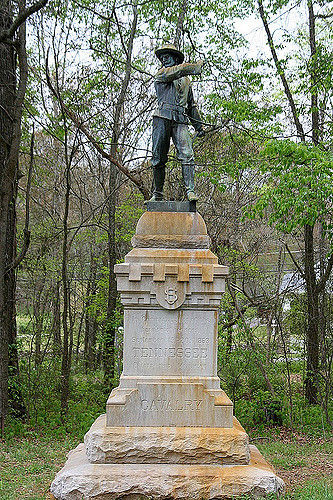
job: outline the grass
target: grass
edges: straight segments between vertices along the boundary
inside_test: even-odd
[[[333,439],[311,438],[299,435],[286,441],[285,438],[277,439],[260,444],[256,443],[261,452],[264,456],[274,467],[278,476],[284,480],[287,490],[286,499],[291,500],[333,500]]]
[[[49,487],[55,475],[65,463],[67,452],[78,444],[78,438],[66,436],[52,437],[31,432],[29,436],[20,438],[12,437],[0,445],[0,500],[44,500],[49,498]],[[285,437],[280,436],[261,442],[260,437],[254,442],[266,459],[272,463],[277,473],[285,482],[287,486],[286,500],[333,500],[333,440],[328,438],[324,440],[299,436],[288,441]],[[269,500],[273,500],[276,496],[269,496]],[[250,498],[246,496],[242,499]]]
[[[55,475],[62,466],[66,458],[68,451],[75,446],[74,440],[68,437],[55,439],[50,439],[50,437],[34,436],[17,439],[13,438],[6,442],[0,444],[0,500],[7,500],[25,499],[34,500],[39,500],[48,498],[48,493],[49,487]]]

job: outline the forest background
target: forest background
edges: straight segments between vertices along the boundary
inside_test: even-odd
[[[332,499],[332,432],[333,290],[332,159],[333,17],[332,2],[325,0],[232,0],[224,4],[213,1],[163,0],[133,1],[43,0],[26,5],[25,1],[1,0],[0,13],[0,413],[1,429],[0,498],[46,499],[49,484],[71,447],[81,440],[95,418],[103,412],[107,396],[118,383],[122,360],[122,309],[117,296],[113,267],[131,248],[130,241],[152,185],[150,116],[156,104],[152,79],[159,66],[153,49],[169,40],[186,53],[186,61],[207,60],[202,78],[193,78],[193,85],[207,133],[203,139],[193,138],[197,169],[198,209],[206,221],[212,248],[222,264],[231,266],[228,287],[220,310],[218,374],[235,407],[235,414],[287,482],[289,498]],[[175,152],[170,151],[165,192],[167,199],[185,198]]]

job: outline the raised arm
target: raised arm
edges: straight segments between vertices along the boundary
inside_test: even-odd
[[[200,60],[195,63],[184,63],[177,65],[165,68],[161,68],[155,76],[155,81],[164,83],[171,82],[184,76],[193,75],[197,75],[201,74],[204,63],[204,61]]]

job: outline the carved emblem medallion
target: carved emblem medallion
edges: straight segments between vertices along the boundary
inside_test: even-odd
[[[171,287],[167,287],[165,290],[166,297],[165,299],[170,305],[174,304],[177,300],[178,298],[177,294],[177,290]]]
[[[184,303],[185,297],[185,284],[182,282],[177,282],[177,280],[171,277],[166,277],[166,281],[156,283],[156,298],[158,303],[163,307],[167,309],[176,309],[180,307]]]

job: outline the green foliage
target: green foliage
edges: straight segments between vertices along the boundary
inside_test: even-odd
[[[321,479],[318,481],[311,481],[303,487],[298,489],[293,497],[296,500],[333,500],[333,490],[332,481],[325,479]],[[289,498],[292,498],[290,495]]]
[[[71,395],[65,423],[62,423],[60,416],[60,389],[59,385],[60,375],[60,364],[55,366],[39,367],[38,373],[34,370],[26,372],[27,367],[22,365],[21,374],[23,381],[22,385],[25,401],[28,407],[28,418],[26,423],[13,419],[9,424],[6,435],[9,439],[12,436],[25,436],[30,430],[57,438],[61,438],[68,434],[81,440],[93,422],[104,410],[107,393],[112,389],[105,386],[102,373],[97,373],[90,375],[73,375],[70,382],[71,386]]]
[[[94,294],[88,298],[89,300],[89,305],[86,309],[89,316],[95,318],[99,324],[104,324],[106,319],[107,311],[107,302],[109,283],[109,269],[106,267],[101,267],[99,271],[100,271],[100,276],[97,282],[96,290]]]
[[[55,475],[62,466],[66,458],[67,452],[77,444],[78,441],[67,435],[63,437],[47,436],[32,431],[26,430],[24,436],[14,434],[15,426],[15,422],[10,422],[9,426],[13,433],[11,437],[1,444],[0,451],[1,474],[0,483],[0,498],[3,500],[15,500],[21,498],[32,500],[44,500],[48,495],[49,486]]]
[[[302,337],[302,333],[305,331],[306,325],[306,320],[305,316],[306,310],[306,297],[304,293],[302,294],[297,294],[291,295],[290,309],[286,315],[285,322],[286,327],[289,331],[292,336],[297,337]]]
[[[259,389],[252,394],[250,399],[242,399],[237,402],[235,410],[235,414],[245,428],[249,429],[254,429],[258,432],[261,433],[271,427],[277,427],[284,424],[289,426],[288,409],[282,405],[283,403],[280,398],[281,394],[274,398],[271,393],[266,390]]]
[[[283,498],[286,500],[333,500],[333,491],[332,482],[328,479],[321,479],[317,481],[310,481],[304,486],[298,487],[294,493],[287,493]],[[279,500],[282,498],[274,494],[269,494],[264,497],[256,497],[245,495],[238,497],[241,500],[254,500],[254,498],[257,500]],[[284,457],[284,462],[286,460]]]
[[[224,313],[221,318],[219,327],[218,372],[222,382],[222,386],[233,401],[235,414],[246,429],[253,429],[257,432],[265,433],[270,428],[277,428],[281,426],[292,428],[310,435],[318,436],[330,431],[330,426],[326,418],[323,408],[319,405],[308,406],[303,394],[304,358],[304,346],[299,346],[299,339],[304,330],[304,296],[296,296],[291,303],[291,308],[287,315],[284,335],[290,335],[287,348],[290,379],[290,389],[288,382],[288,374],[285,357],[281,357],[272,343],[271,347],[272,353],[269,361],[267,357],[266,334],[265,327],[250,327],[251,320],[257,317],[258,311],[248,307],[244,313],[242,320],[238,319],[234,320],[236,314],[232,308],[233,304],[230,295],[226,293],[223,299],[222,309]],[[329,418],[333,420],[333,405],[329,404],[328,408]],[[263,368],[274,392],[272,393],[263,374]],[[242,299],[237,291],[239,307],[242,307]],[[225,328],[231,322],[232,327]]]
[[[299,230],[306,224],[314,226],[316,222],[321,222],[325,229],[326,235],[331,241],[333,237],[332,213],[331,208],[333,200],[332,182],[333,174],[333,158],[332,153],[307,143],[297,143],[287,140],[281,141],[271,141],[266,144],[261,153],[262,161],[261,170],[266,179],[263,187],[257,189],[258,200],[244,212],[251,217],[258,216],[262,218],[267,215],[266,209],[269,209],[268,222],[276,226],[278,230],[289,233]]]

